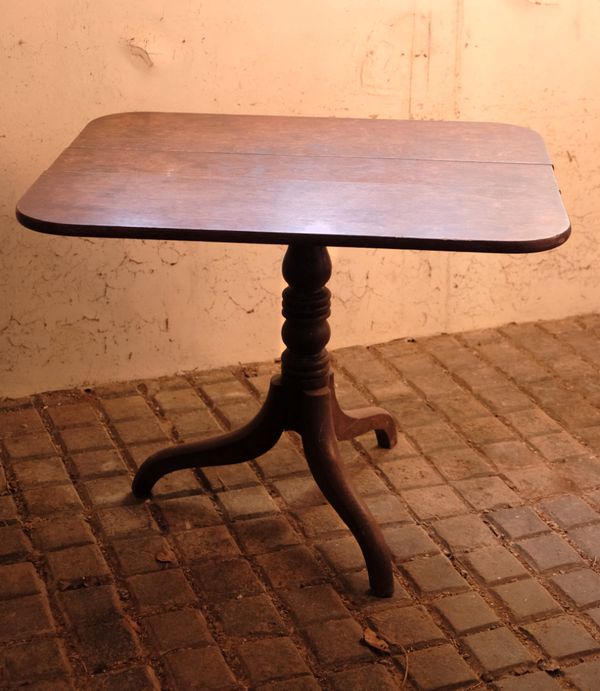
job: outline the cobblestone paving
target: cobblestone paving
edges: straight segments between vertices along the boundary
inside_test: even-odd
[[[136,503],[129,491],[132,474],[147,455],[169,443],[199,439],[241,424],[257,410],[276,364],[240,367],[94,388],[48,393],[0,404],[0,689],[176,689],[353,690],[486,688],[516,691],[600,687],[600,315],[340,350],[333,354],[339,399],[347,409],[377,401],[395,415],[400,433],[398,446],[392,451],[377,449],[373,433],[340,446],[350,474],[384,530],[395,558],[396,596],[382,601],[369,596],[362,558],[353,539],[315,486],[292,434],[261,459],[242,465],[176,473],[160,481],[151,502]],[[381,651],[360,641],[368,630]]]

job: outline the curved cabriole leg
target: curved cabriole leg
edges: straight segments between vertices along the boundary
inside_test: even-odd
[[[347,440],[371,431],[375,431],[378,447],[389,449],[394,447],[397,442],[397,436],[396,427],[392,417],[386,410],[378,407],[367,407],[346,411],[342,410],[335,395],[333,374],[330,385],[333,419],[336,436],[338,440]]]
[[[279,378],[274,376],[266,399],[261,409],[251,421],[242,427],[232,432],[202,441],[174,446],[160,451],[147,458],[137,472],[132,485],[132,491],[135,496],[142,499],[149,497],[153,487],[160,478],[173,471],[189,468],[234,464],[250,460],[259,456],[271,449],[278,440],[284,430],[284,397]]]
[[[305,455],[311,471],[321,491],[352,532],[362,551],[366,563],[371,589],[377,597],[390,597],[393,593],[393,576],[391,554],[379,526],[370,512],[363,504],[348,480],[339,455],[334,426],[332,398],[329,388],[301,393],[300,423],[296,428],[302,438]]]

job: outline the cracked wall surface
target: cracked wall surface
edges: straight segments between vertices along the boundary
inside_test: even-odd
[[[0,46],[5,97],[0,114],[0,396],[18,396],[35,391],[276,357],[279,352],[280,262],[284,247],[65,238],[40,235],[19,227],[12,214],[19,195],[92,118],[115,111],[148,110],[496,121],[534,127],[545,138],[573,225],[573,237],[559,250],[538,255],[508,256],[342,249],[334,249],[332,346],[372,343],[398,337],[493,326],[504,322],[559,317],[600,309],[598,284],[600,200],[600,48],[600,5],[594,0],[424,0],[332,1],[228,3],[134,0],[121,6],[106,0],[47,4],[41,14],[37,1],[26,0],[4,10]]]

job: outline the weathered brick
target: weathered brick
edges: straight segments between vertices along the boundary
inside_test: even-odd
[[[588,453],[587,455],[565,459],[561,459],[555,462],[556,468],[570,490],[587,490],[595,488],[600,484],[600,462],[596,455]]]
[[[353,618],[324,621],[305,628],[304,635],[318,660],[324,665],[336,665],[349,662],[373,659],[374,653],[368,648],[361,644],[363,629]]]
[[[160,390],[154,397],[156,401],[163,410],[169,412],[185,410],[197,410],[209,415],[208,409],[203,401],[194,389],[190,387],[183,388]]]
[[[146,417],[142,418],[115,422],[114,426],[119,437],[127,445],[144,443],[158,441],[164,441],[165,445],[167,444],[167,436],[154,417]]]
[[[593,652],[600,650],[600,645],[576,620],[566,615],[526,625],[524,628],[550,658],[561,659]]]
[[[3,671],[2,680],[7,684],[6,688],[20,686],[25,682],[54,677],[54,676],[68,673],[69,665],[62,641],[54,639],[37,639],[33,642],[26,643],[10,647],[4,647],[0,652],[0,667]]]
[[[176,545],[184,561],[195,562],[217,558],[221,559],[234,558],[241,552],[225,526],[218,525],[194,529],[178,534],[175,538]]]
[[[36,594],[29,596],[0,601],[0,620],[2,624],[0,628],[0,642],[25,639],[35,635],[47,634],[54,632],[54,625],[46,596]]]
[[[395,607],[381,611],[371,615],[370,622],[376,632],[392,645],[406,648],[445,642],[445,637],[443,632],[435,623],[424,607],[418,606]]]
[[[131,481],[127,475],[117,475],[110,477],[105,477],[88,481],[84,483],[85,490],[91,503],[95,506],[103,507],[130,504],[136,501],[135,497],[131,494]]]
[[[57,598],[67,621],[72,628],[79,628],[113,620],[121,618],[123,612],[116,589],[111,584],[102,586],[95,586],[70,590],[59,593]]]
[[[51,456],[51,457],[28,460],[22,460],[13,464],[13,471],[18,482],[21,488],[27,489],[41,485],[59,483],[69,482],[69,476],[62,461],[59,457]]]
[[[536,500],[549,495],[573,491],[572,483],[568,480],[565,480],[564,476],[555,468],[549,468],[543,466],[529,467],[518,470],[508,470],[504,472],[509,481],[515,488],[522,498],[530,500]]]
[[[572,457],[586,454],[588,449],[566,432],[562,431],[547,435],[532,437],[529,441],[545,458],[551,461],[556,461],[566,459]]]
[[[194,579],[204,594],[207,600],[214,602],[226,599],[236,598],[258,594],[264,591],[264,588],[246,561],[241,559],[226,561],[219,560],[211,561],[191,569]]]
[[[304,476],[285,479],[274,481],[273,484],[276,489],[288,506],[293,508],[313,506],[326,503],[325,498],[317,486],[312,476]]]
[[[308,549],[304,546],[295,546],[271,553],[258,555],[257,560],[266,575],[273,588],[291,587],[309,585],[327,577]]]
[[[88,451],[72,454],[71,458],[80,478],[85,479],[89,479],[107,475],[122,474],[126,472],[126,468],[121,458],[115,449],[101,449],[100,450]]]
[[[16,504],[11,496],[0,496],[0,525],[4,525],[17,522],[19,518],[18,510]]]
[[[461,687],[473,684],[477,679],[473,671],[460,656],[452,645],[443,645],[423,650],[414,651],[408,655],[408,673],[420,689],[424,691],[431,691],[457,687]],[[407,663],[401,655],[397,660],[402,666]]]
[[[143,505],[131,505],[133,506],[114,507],[100,510],[96,513],[103,530],[109,539],[136,535],[148,531],[157,531],[158,528],[147,507]]]
[[[495,629],[469,635],[464,638],[464,642],[485,673],[498,674],[512,668],[524,669],[534,664],[530,653],[516,637],[507,628],[501,627]]]
[[[83,508],[81,501],[74,487],[68,483],[63,485],[53,485],[51,491],[44,487],[39,487],[25,491],[23,494],[29,513],[34,516],[42,516],[70,511],[81,511]]]
[[[552,577],[552,581],[569,600],[577,607],[584,607],[600,604],[600,575],[590,569],[586,568],[564,573],[560,573]]]
[[[197,688],[214,689],[235,689],[239,688],[231,670],[226,663],[221,653],[215,645],[206,647],[171,651],[164,656],[164,661],[176,688],[187,689]]]
[[[408,394],[385,402],[386,410],[392,414],[398,422],[401,428],[406,430],[435,422],[437,418],[435,413],[428,403],[414,394]]]
[[[5,599],[37,594],[43,591],[43,584],[38,576],[33,564],[26,562],[9,565],[0,565],[0,598]]]
[[[118,398],[106,399],[102,400],[102,404],[109,418],[114,422],[122,420],[145,418],[151,417],[151,411],[143,397],[139,395],[132,395]]]
[[[29,540],[20,526],[16,525],[4,526],[0,526],[0,559],[3,561],[26,557],[31,551],[31,545]]]
[[[583,524],[593,522],[600,521],[600,515],[581,499],[573,495],[566,495],[564,496],[545,500],[540,503],[540,508],[546,513],[565,531]]]
[[[403,491],[413,488],[426,487],[432,485],[439,485],[443,483],[443,479],[429,462],[421,456],[415,456],[400,462],[396,460],[391,460],[380,464],[379,467],[387,479],[397,491]]]
[[[328,585],[319,585],[289,590],[282,590],[277,593],[293,617],[301,626],[318,623],[330,619],[349,617],[349,613],[338,594]]]
[[[191,529],[197,527],[204,527],[214,525],[221,523],[221,518],[215,508],[209,496],[197,495],[178,497],[158,502],[162,515],[168,526],[170,531],[177,532]]]
[[[454,481],[463,480],[473,477],[483,475],[490,475],[495,472],[492,466],[485,460],[481,454],[470,448],[466,447],[462,447],[457,449],[438,451],[430,455],[430,460],[440,473],[448,480]]]
[[[414,489],[401,492],[402,497],[407,503],[410,508],[420,520],[425,520],[450,516],[467,512],[467,508],[463,502],[454,491],[453,489],[446,485],[437,485],[437,486]]]
[[[393,675],[392,669],[387,669],[380,665],[376,664],[365,665],[359,667],[355,667],[333,675],[329,680],[334,691],[369,691],[375,689],[378,691],[394,691],[400,687],[401,679]],[[314,688],[309,686],[308,689]]]
[[[148,667],[135,666],[113,673],[96,675],[93,679],[90,680],[93,691],[138,691],[142,689],[150,691],[157,691],[161,688],[158,680],[152,668]]]
[[[502,442],[490,443],[486,444],[483,448],[485,454],[496,466],[499,470],[503,471],[516,470],[528,467],[539,467],[542,463],[542,459],[532,451],[528,447],[523,441],[503,441]]]
[[[30,406],[19,410],[2,412],[0,416],[0,435],[4,438],[34,433],[40,433],[44,431],[42,422],[36,410]]]
[[[515,492],[511,490],[501,478],[497,477],[482,477],[480,478],[469,479],[453,483],[454,487],[464,499],[477,511],[496,509],[503,506],[516,506],[522,503],[522,501]]]
[[[485,546],[494,544],[496,540],[493,534],[483,521],[477,517],[472,515],[447,518],[433,523],[434,530],[452,551],[458,552],[475,548],[481,546]]]
[[[219,434],[221,431],[219,424],[207,409],[199,408],[195,410],[175,411],[167,410],[168,419],[174,424],[179,439],[190,441],[207,437]]]
[[[142,537],[115,541],[112,546],[117,558],[120,568],[125,575],[130,575],[162,570],[178,565],[177,558],[169,543],[164,538],[154,534],[149,534]]]
[[[497,615],[477,592],[471,592],[448,596],[436,601],[434,605],[456,634],[461,635],[483,629],[499,623]]]
[[[478,393],[487,405],[496,413],[500,415],[533,407],[532,401],[516,387],[509,385],[504,385],[496,388],[488,388],[480,389]]]
[[[8,437],[3,441],[9,456],[13,459],[22,459],[30,457],[36,457],[51,456],[56,454],[56,449],[51,439],[45,431],[41,431],[34,434],[27,434],[16,437]]]
[[[554,570],[568,566],[579,564],[583,561],[579,554],[560,536],[554,533],[550,533],[535,537],[524,539],[517,543],[517,547],[531,566],[539,571],[543,571]]]
[[[178,569],[170,569],[164,571],[132,576],[127,579],[128,586],[142,613],[149,613],[158,609],[179,608],[196,603],[196,597],[186,580],[182,572]]]
[[[437,421],[410,429],[410,435],[412,440],[421,451],[426,454],[432,453],[436,451],[463,447],[463,442],[458,434],[446,422]]]
[[[242,637],[261,634],[283,634],[287,633],[287,628],[269,597],[263,594],[239,599],[235,598],[223,602],[216,606],[216,612],[226,635]]]
[[[284,637],[280,638],[271,638],[246,642],[239,646],[238,653],[248,672],[252,685],[255,685],[279,678],[283,678],[309,672],[309,669],[291,640],[291,639]]]
[[[484,417],[489,416],[489,411],[471,394],[463,391],[459,389],[453,393],[441,395],[442,396],[432,395],[434,402],[452,422]]]
[[[583,691],[594,688],[597,685],[600,674],[600,660],[589,660],[572,666],[565,670],[565,677],[574,687]]]
[[[282,516],[276,516],[236,522],[233,528],[245,551],[250,554],[259,554],[274,551],[280,548],[295,545],[301,542],[299,535],[292,529],[288,521]]]
[[[547,673],[540,671],[524,674],[507,676],[495,683],[494,688],[500,691],[558,691],[563,688],[560,684]]]
[[[493,589],[515,620],[520,621],[530,618],[538,618],[560,612],[560,606],[541,585],[532,579],[526,579],[498,586]]]
[[[96,423],[98,419],[96,412],[89,402],[76,402],[78,403],[50,405],[46,409],[56,427],[63,428]]]
[[[514,441],[517,436],[514,431],[499,419],[493,415],[488,415],[487,417],[483,417],[472,419],[459,420],[455,422],[456,425],[469,442],[481,446],[498,443],[504,443]]]
[[[455,592],[467,589],[469,585],[446,557],[440,554],[430,557],[417,558],[404,564],[402,568],[408,575],[422,595],[429,595],[447,592]]]
[[[560,431],[561,426],[539,408],[530,408],[532,409],[522,410],[513,413],[509,413],[504,416],[515,429],[527,438],[533,437]]]
[[[186,648],[200,647],[214,642],[203,615],[197,609],[184,609],[161,613],[148,617],[143,620],[145,626],[149,632],[156,649],[162,654],[175,650]]]
[[[488,518],[511,540],[516,540],[521,538],[546,532],[549,532],[549,528],[537,515],[531,508],[527,506],[512,508],[497,510],[488,514]]]
[[[242,463],[230,465],[203,468],[201,472],[213,492],[220,492],[253,485],[259,485],[259,481],[255,472],[248,463]]]
[[[382,493],[387,491],[387,487],[374,470],[361,459],[358,461],[347,466],[347,473],[354,489],[361,497],[365,498]]]
[[[407,525],[388,527],[383,530],[385,538],[391,550],[394,557],[399,561],[405,561],[414,557],[439,553],[439,548],[436,544],[422,528],[413,524]]]
[[[487,585],[492,585],[507,580],[528,575],[528,573],[522,564],[504,547],[498,544],[474,550],[465,555],[464,559],[473,573]]]
[[[91,626],[79,627],[76,631],[76,637],[80,654],[87,669],[93,672],[103,671],[108,667],[138,657],[141,651],[135,633],[125,620],[120,619],[108,622],[96,623]]]
[[[304,509],[296,509],[294,513],[301,525],[303,531],[307,537],[322,537],[327,534],[348,532],[348,529],[342,520],[332,507],[327,504],[317,506]]]
[[[578,527],[569,531],[569,536],[576,546],[584,552],[587,557],[594,560],[600,558],[600,524],[593,524],[593,525]]]
[[[412,518],[403,504],[395,495],[390,492],[385,492],[384,494],[380,494],[364,497],[363,501],[366,506],[371,512],[376,521],[380,525],[411,522]]]
[[[223,506],[226,513],[230,519],[243,518],[247,518],[272,513],[278,512],[279,508],[270,496],[264,487],[259,486],[227,491],[219,494],[219,500]]]
[[[98,449],[108,449],[112,448],[113,444],[112,440],[105,429],[99,424],[82,427],[70,428],[61,430],[61,438],[68,452],[72,453]]]
[[[317,548],[332,569],[337,572],[342,572],[360,569],[364,567],[364,558],[360,549],[354,537],[349,536],[340,539],[317,543]]]
[[[95,582],[99,579],[109,575],[110,571],[99,549],[94,545],[83,545],[85,546],[72,547],[51,552],[46,556],[51,576],[56,585],[61,588],[71,585],[82,585]]]

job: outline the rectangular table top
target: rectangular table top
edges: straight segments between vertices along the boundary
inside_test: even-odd
[[[45,233],[99,237],[289,244],[304,243],[343,246],[500,252],[525,252],[549,249],[565,242],[571,229],[542,139],[532,130],[507,124],[171,113],[122,113],[94,119],[17,203],[17,218],[26,226]]]

